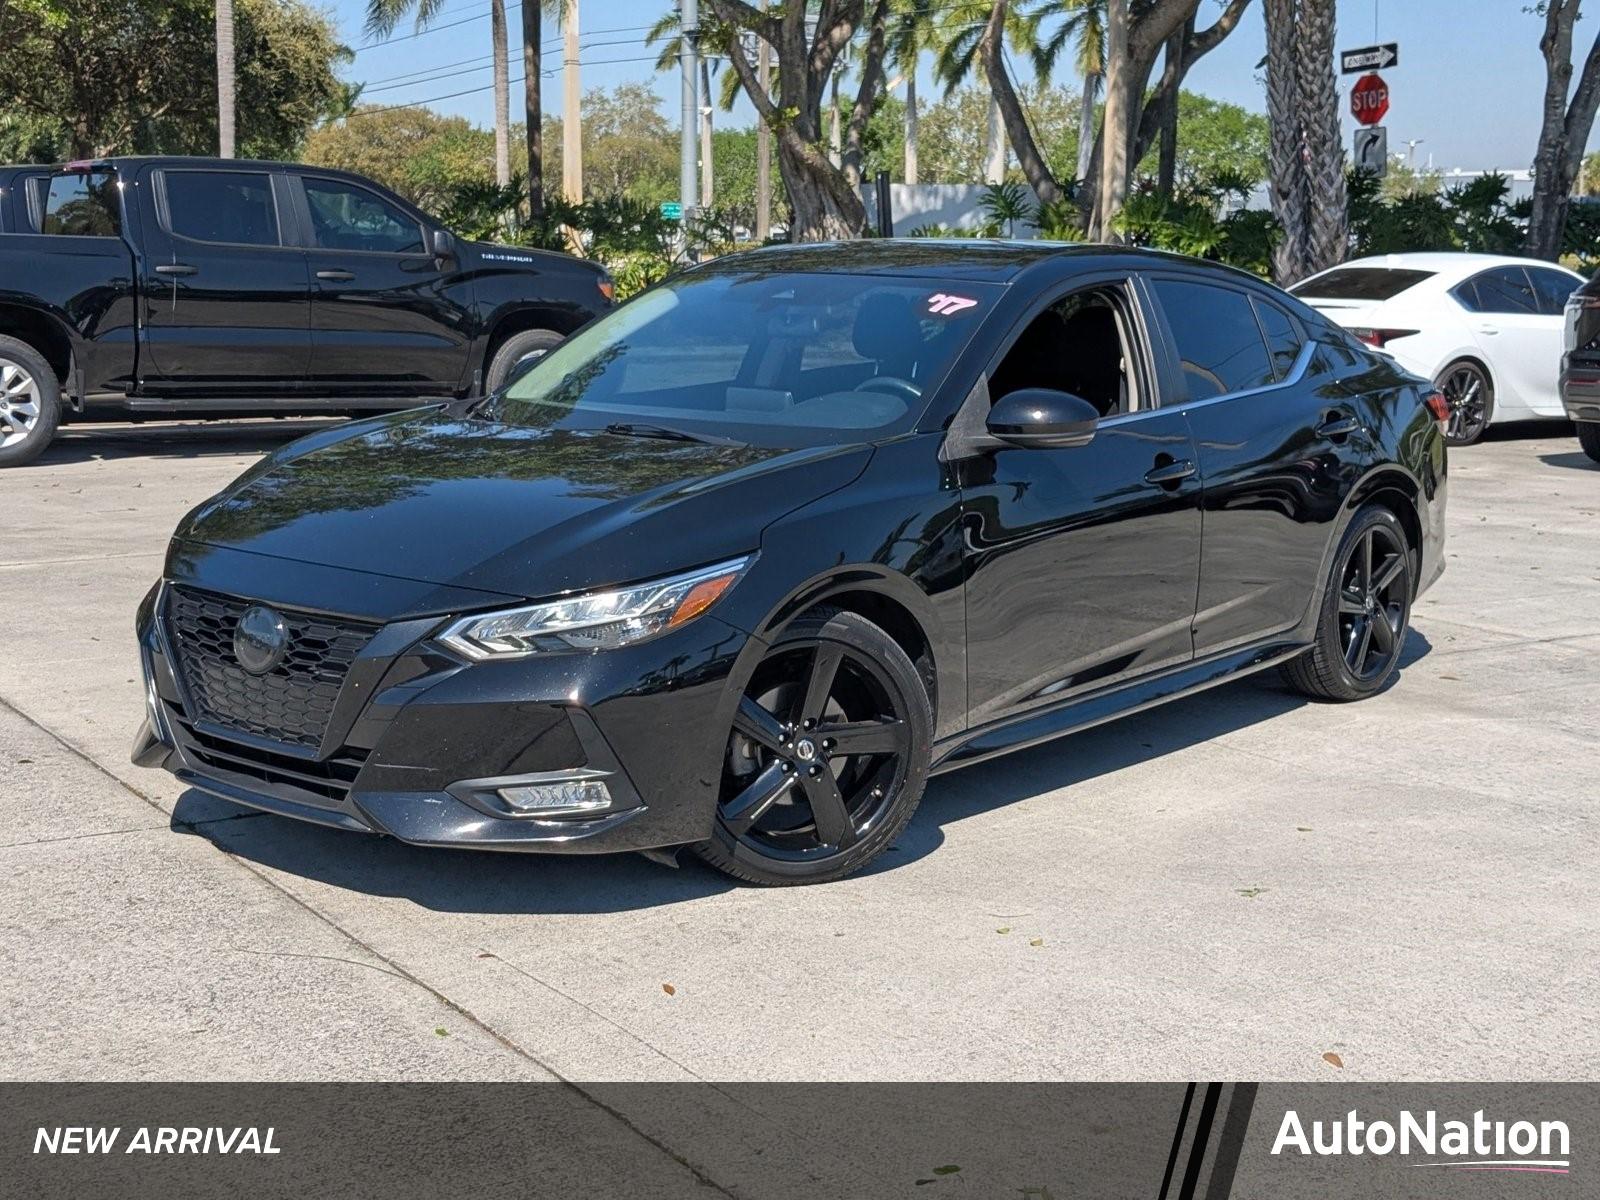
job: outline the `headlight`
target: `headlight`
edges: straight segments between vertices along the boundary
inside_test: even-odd
[[[535,653],[616,648],[638,642],[684,624],[709,609],[738,579],[754,557],[747,556],[667,578],[612,591],[583,594],[542,604],[463,618],[445,631],[438,640],[472,660],[528,656]]]

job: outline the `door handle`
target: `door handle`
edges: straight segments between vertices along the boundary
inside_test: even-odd
[[[320,280],[335,281],[349,281],[355,279],[354,272],[342,269],[328,269],[316,271],[316,278]]]
[[[1314,432],[1318,438],[1336,440],[1346,437],[1363,429],[1362,424],[1358,418],[1350,414],[1336,415],[1330,417],[1317,426]]]
[[[1476,328],[1478,332],[1488,335],[1497,335],[1500,331],[1499,327],[1489,324],[1479,324]]]
[[[1155,466],[1144,474],[1145,482],[1162,486],[1178,483],[1195,474],[1196,468],[1192,460],[1174,460]]]
[[[167,276],[183,276],[192,275],[198,273],[198,268],[190,264],[173,263],[169,264],[159,264],[154,267],[155,273]]]

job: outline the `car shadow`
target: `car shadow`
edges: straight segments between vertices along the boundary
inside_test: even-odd
[[[1537,418],[1501,422],[1491,425],[1481,436],[1478,444],[1513,441],[1532,440],[1546,438],[1577,437],[1574,423],[1564,418]],[[1459,448],[1459,451],[1470,453],[1471,447]]]
[[[392,839],[343,832],[248,810],[191,790],[181,797],[170,820],[175,832],[205,837],[230,854],[267,868],[348,891],[404,899],[432,911],[489,914],[594,914],[643,910],[721,894],[740,886],[684,853],[677,871],[633,854],[587,855],[531,855],[413,847]],[[1077,786],[1286,714],[1310,702],[1287,688],[1270,671],[932,780],[911,826],[863,875],[894,870],[934,852],[944,841],[944,827],[1044,793]],[[1432,649],[1425,635],[1411,629],[1395,679]]]
[[[198,458],[268,453],[298,438],[338,423],[342,418],[265,418],[253,420],[190,422],[161,422],[106,424],[90,423],[65,425],[40,457],[19,470],[102,460],[137,458]]]
[[[1580,450],[1566,453],[1544,454],[1538,456],[1540,461],[1547,465],[1570,469],[1600,471],[1600,464]]]

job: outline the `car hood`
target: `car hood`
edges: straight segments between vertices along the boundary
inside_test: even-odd
[[[523,428],[430,410],[364,421],[304,439],[272,455],[184,519],[176,538],[273,557],[527,598],[643,579],[743,554],[757,547],[766,524],[856,479],[872,454],[869,445],[784,450],[646,439],[595,432]]]

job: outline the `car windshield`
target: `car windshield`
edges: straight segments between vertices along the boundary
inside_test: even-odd
[[[1290,293],[1304,298],[1376,301],[1387,300],[1431,277],[1435,272],[1418,269],[1351,267],[1333,270],[1294,286]]]
[[[1001,289],[997,285],[829,273],[771,273],[751,270],[696,272],[659,286],[576,334],[483,406],[483,416],[516,425],[573,429],[606,428],[642,436],[685,434],[782,447],[861,442],[909,430]]]

